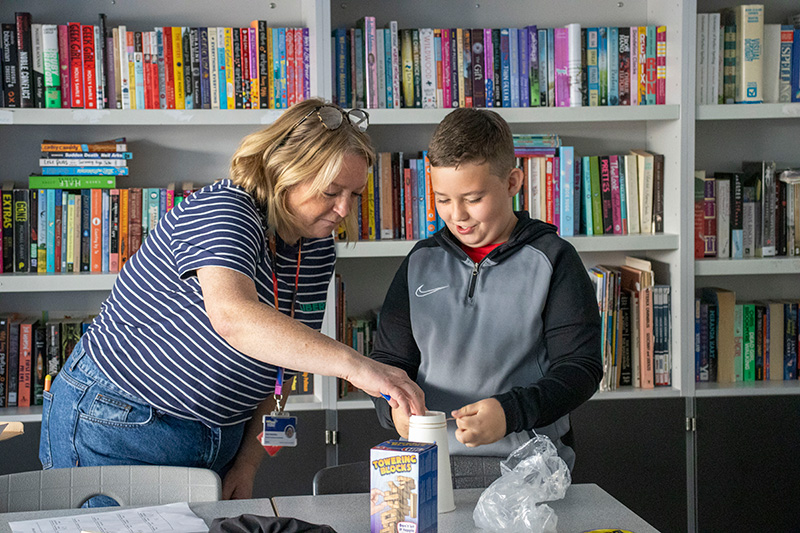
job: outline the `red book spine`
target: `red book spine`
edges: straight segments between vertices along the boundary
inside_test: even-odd
[[[287,95],[289,108],[297,101],[295,90],[296,71],[294,37],[295,31],[291,28],[286,28],[286,62],[287,68],[286,72],[287,78]],[[364,38],[366,41],[366,36]]]
[[[71,107],[71,88],[70,65],[69,27],[67,24],[58,25],[58,42],[59,64],[59,73],[61,86],[62,100],[62,108],[67,108]]]
[[[102,189],[91,189],[91,215],[90,244],[91,272],[102,272]]]
[[[174,82],[173,59],[172,36],[172,27],[163,27],[163,45],[164,57],[165,75],[166,101],[167,109],[175,109],[175,95]]]
[[[94,27],[91,25],[83,25],[81,28],[83,40],[83,68],[85,91],[85,96],[84,100],[86,109],[97,109],[97,100],[91,96],[96,95],[96,72],[95,57],[94,34]]]
[[[405,221],[405,230],[406,240],[413,240],[414,236],[413,227],[413,197],[411,187],[411,169],[407,168],[403,168],[404,205]]]
[[[249,45],[249,28],[240,28],[240,46],[241,68],[241,83],[243,99],[243,106],[246,110],[252,108],[250,92],[250,80],[249,75],[250,69],[249,60],[250,62]]]
[[[151,79],[151,85],[152,103],[153,109],[160,109],[160,91],[159,80],[157,35],[155,31],[154,31],[150,33],[150,57]]]
[[[84,77],[83,66],[83,48],[81,34],[81,23],[69,23],[68,28],[69,52],[70,83],[71,91],[71,99],[70,103],[72,108],[84,108],[84,85],[83,81]]]
[[[33,322],[24,321],[20,324],[19,341],[19,358],[17,406],[22,407],[31,407],[32,369]]]

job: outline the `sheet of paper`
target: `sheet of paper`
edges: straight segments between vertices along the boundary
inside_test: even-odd
[[[184,533],[206,533],[208,528],[204,521],[192,512],[187,502],[164,505],[121,510],[109,510],[101,512],[62,517],[14,522],[8,523],[13,533],[79,533],[83,532],[98,533],[157,533],[161,532]]]

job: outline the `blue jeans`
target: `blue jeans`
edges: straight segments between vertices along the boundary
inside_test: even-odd
[[[243,435],[244,423],[229,427],[208,427],[198,421],[174,417],[150,405],[146,401],[119,388],[110,381],[83,348],[80,341],[52,383],[51,389],[44,396],[39,456],[44,469],[83,466],[124,465],[159,465],[209,468],[224,476],[238,449]],[[110,498],[95,497],[88,506],[114,505]]]

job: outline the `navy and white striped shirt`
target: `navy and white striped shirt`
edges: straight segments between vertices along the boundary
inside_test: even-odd
[[[125,265],[101,311],[84,336],[83,344],[87,352],[109,378],[119,387],[142,398],[155,407],[178,417],[199,420],[209,426],[230,426],[249,419],[255,407],[274,392],[276,367],[256,360],[236,350],[214,331],[205,310],[200,284],[195,274],[197,269],[210,266],[229,268],[254,279],[260,302],[274,307],[272,264],[257,207],[249,194],[226,179],[202,188],[167,213],[145,240],[142,247]],[[321,330],[328,285],[334,268],[335,250],[333,237],[303,240],[295,318],[315,330]],[[298,247],[288,245],[278,238],[275,258],[280,310],[288,315],[295,283]]]

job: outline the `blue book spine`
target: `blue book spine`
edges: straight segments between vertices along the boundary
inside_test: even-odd
[[[281,101],[280,88],[280,77],[281,73],[280,56],[279,43],[280,37],[279,28],[271,28],[272,34],[273,62],[272,68],[273,70],[273,96],[275,104],[275,108],[279,109],[284,107]]]
[[[548,104],[551,108],[556,106],[555,91],[555,57],[554,34],[554,28],[546,28],[547,36],[547,59],[548,85],[547,89],[548,93]]]
[[[198,35],[200,58],[200,84],[202,109],[211,109],[211,104],[210,67],[209,47],[208,36],[208,27],[200,27],[198,30]]]
[[[529,63],[530,59],[530,49],[528,43],[528,30],[524,28],[518,30],[518,50],[519,64],[518,68],[519,76],[519,93],[520,107],[530,107]]]
[[[628,221],[627,193],[625,171],[624,156],[619,156],[618,159],[619,186],[620,202],[620,209],[622,230],[622,234],[625,235],[629,234]]]
[[[419,231],[420,227],[418,203],[418,191],[416,165],[416,159],[408,159],[408,167],[410,171],[410,185],[409,189],[412,196],[410,204],[411,206],[412,230],[412,236],[415,240],[420,238],[420,234]]]
[[[129,171],[128,167],[56,167],[42,166],[41,171],[42,175],[47,176],[127,176]]]
[[[394,106],[393,81],[392,50],[391,38],[392,34],[390,30],[386,29],[383,33],[384,37],[384,46],[385,76],[386,94],[387,108],[391,110]],[[436,48],[435,50],[437,62],[441,62],[441,39],[435,40]]]
[[[418,200],[419,237],[419,239],[424,239],[428,237],[427,231],[426,204],[426,197],[427,197],[425,176],[424,163],[424,159],[416,159],[417,178]]]
[[[500,31],[501,55],[501,72],[502,94],[502,103],[503,107],[511,107],[511,72],[509,54],[510,54],[509,33],[509,28],[503,28]]]
[[[62,218],[61,233],[62,231],[61,263],[61,272],[67,272],[67,245],[68,223],[68,210],[70,203],[70,194],[66,191],[61,191]]]
[[[608,27],[608,105],[613,106],[619,105],[619,29],[616,27]]]
[[[800,101],[800,29],[794,29],[792,48],[791,71],[791,101],[796,102]]]
[[[599,27],[597,35],[597,54],[599,81],[599,106],[608,106],[608,40],[607,27]]]
[[[548,97],[548,54],[547,31],[546,29],[537,30],[538,36],[538,55],[539,77],[539,90],[540,96],[539,101],[539,105],[546,108],[549,104]]]
[[[279,34],[279,39],[278,44],[280,64],[280,75],[278,79],[280,83],[280,96],[282,108],[288,108],[287,77],[286,38],[286,28],[279,28],[278,32]]]
[[[101,222],[102,228],[102,243],[101,247],[102,265],[102,272],[109,272],[109,243],[110,221],[110,197],[109,190],[105,189],[102,192],[102,218]]]
[[[519,53],[518,28],[509,28],[509,53],[510,81],[511,107],[520,107],[520,85],[519,62]]]
[[[560,223],[559,228],[561,236],[574,236],[573,203],[574,171],[574,148],[569,146],[562,146],[559,150],[559,169],[560,185],[559,189],[560,215]]]
[[[586,33],[587,75],[588,85],[588,98],[590,106],[599,106],[599,77],[598,54],[598,28],[587,28]]]
[[[139,51],[134,51],[134,76],[136,104],[136,109],[146,109],[145,100],[144,69],[143,60],[143,52]],[[138,37],[138,46],[141,47],[141,36],[139,32],[136,32]]]
[[[218,31],[217,53],[218,73],[219,83],[218,83],[220,98],[220,109],[227,109],[227,92],[226,71],[228,67],[226,65],[225,56],[224,33]]]
[[[349,99],[350,92],[349,87],[350,69],[349,60],[350,58],[346,28],[340,27],[333,30],[334,43],[335,75],[336,77],[334,85],[336,93],[337,103],[342,107],[351,107]]]
[[[166,202],[166,188],[160,188],[159,191],[159,203],[158,216],[159,220],[165,215],[167,211]]]
[[[583,196],[582,207],[583,225],[585,228],[585,233],[590,236],[593,235],[593,224],[592,201],[590,165],[590,160],[589,156],[584,156],[582,159],[582,198]]]
[[[56,200],[55,189],[48,189],[46,193],[47,200],[46,201],[46,271],[49,273],[55,272],[55,212]]]

